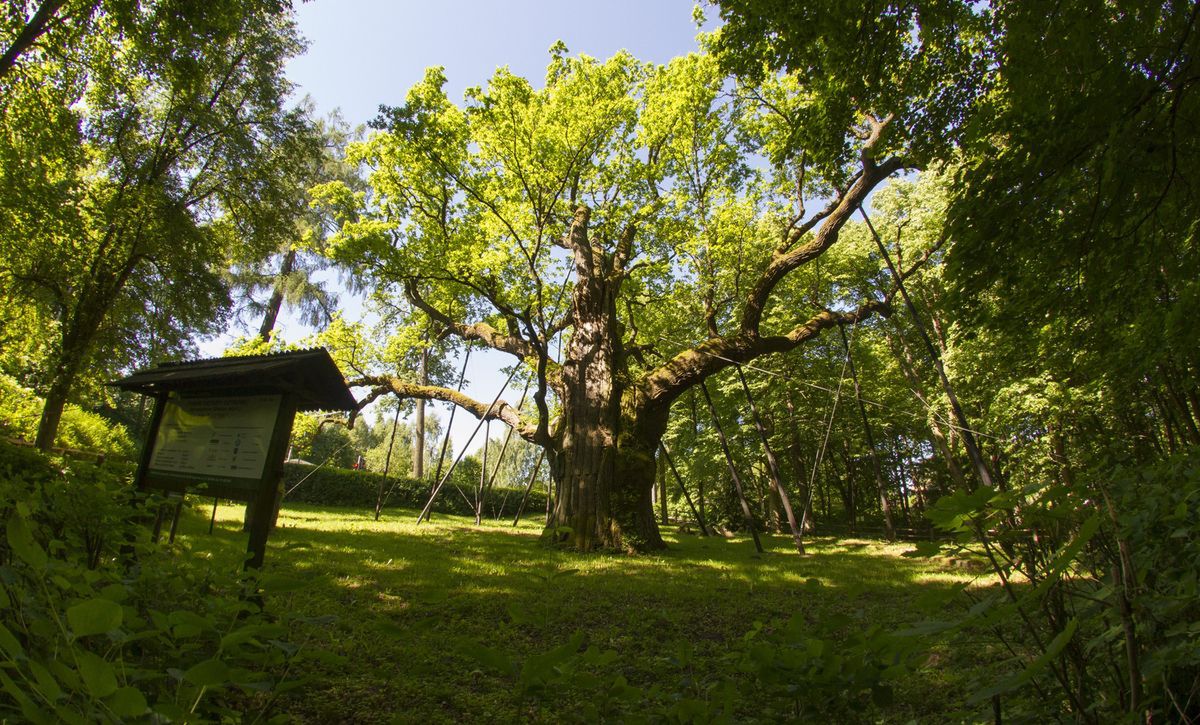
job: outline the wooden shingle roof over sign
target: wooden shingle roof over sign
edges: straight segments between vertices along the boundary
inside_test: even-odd
[[[109,385],[130,391],[150,395],[158,395],[171,392],[266,391],[286,392],[295,395],[298,411],[325,410],[353,410],[357,405],[338,367],[324,348],[312,349],[262,355],[215,358],[184,362],[164,363],[136,372]]]

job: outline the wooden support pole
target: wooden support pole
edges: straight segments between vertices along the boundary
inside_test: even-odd
[[[757,552],[762,553],[764,550],[748,503],[746,499],[740,477],[738,473],[723,429],[720,423],[715,406],[704,382],[702,380],[699,386],[710,412],[715,429],[741,506],[746,524],[751,532]]]
[[[676,465],[664,440],[660,444],[662,451],[670,469],[674,476],[687,503],[701,530],[702,536],[707,536],[711,533],[702,514],[693,502],[676,467]]]
[[[513,521],[513,527],[517,526],[524,509],[527,503],[532,488],[536,481],[542,463],[545,457],[545,450],[543,449],[540,453],[535,465],[534,469],[525,488],[521,501]]]
[[[767,467],[768,479],[772,490],[779,498],[784,510],[795,543],[799,552],[804,554],[802,535],[791,505],[790,497],[783,483],[777,459],[769,443],[769,439],[741,366],[737,365],[736,370],[749,406],[755,426],[763,446]]]
[[[451,467],[435,486],[426,505],[418,517],[417,523],[427,520],[437,496],[440,491],[465,453],[466,449],[485,422],[514,376],[518,368],[514,367],[513,371],[508,377],[484,414],[461,451],[460,451]],[[447,429],[447,436],[450,430]]]
[[[180,494],[180,498],[176,503],[173,514],[172,521],[169,532],[168,543],[173,544],[176,536],[178,525],[181,515],[182,508],[184,501],[183,494]]]
[[[274,519],[276,504],[282,492],[283,469],[282,464],[297,408],[295,397],[290,394],[284,394],[281,399],[274,431],[267,450],[264,482],[253,494],[250,502],[252,510],[252,521],[247,551],[249,556],[244,568],[261,569],[265,555],[266,544]]]
[[[455,414],[457,410],[457,406],[451,405],[450,413],[445,434],[440,448],[434,480],[440,482],[442,469]],[[460,392],[464,383],[466,370],[469,360],[471,349],[468,344],[464,356],[463,365],[460,374],[460,378],[456,387],[456,391]],[[439,485],[435,485],[431,498],[436,497],[436,495]],[[428,521],[428,514],[425,514],[423,519]]]
[[[481,502],[478,506],[481,513],[483,502],[490,496],[490,492],[493,488],[505,455],[513,435],[514,429],[510,426],[507,430],[503,443],[498,455],[496,463],[484,489]],[[531,382],[531,380],[526,382],[517,409],[519,411],[523,408]],[[483,470],[486,472],[486,442],[485,449]],[[478,513],[477,519],[481,517]],[[499,513],[495,518],[499,518]]]
[[[393,426],[385,459],[385,465],[383,473],[380,479],[374,513],[374,520],[379,521],[385,500],[385,487],[387,476],[389,472],[391,459],[393,450],[400,411],[399,401],[397,401],[397,407],[394,417]]]
[[[666,476],[667,476],[665,460],[661,458],[657,461],[656,479],[657,479],[661,513],[661,523],[664,527],[669,524],[668,507],[668,502]]]
[[[848,340],[843,326],[838,327],[846,354],[846,358],[854,387],[855,397],[862,421],[871,459],[873,472],[885,525],[888,540],[895,540],[895,529],[885,484],[872,430],[861,395],[861,390],[858,376]]]
[[[893,278],[897,284],[907,308],[932,360],[961,431],[965,447],[983,485],[990,488],[994,487],[992,475],[985,463],[973,432],[945,371],[941,357],[925,329],[920,316],[908,293],[906,286],[865,210],[860,207],[859,210]]]
[[[474,511],[475,515],[475,525],[481,524],[482,514],[485,492],[487,488],[487,478],[488,450],[490,442],[490,420],[487,420],[484,427],[485,433],[482,449],[482,458],[479,482],[476,491]]]
[[[210,526],[208,531],[209,535],[213,534],[215,526],[215,521],[218,509],[219,501],[219,497],[214,497],[213,509],[210,521]]]

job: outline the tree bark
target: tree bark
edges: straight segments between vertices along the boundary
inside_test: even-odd
[[[81,310],[64,321],[58,358],[46,396],[35,439],[35,447],[48,452],[54,445],[64,409],[76,380],[85,363],[91,342],[109,305],[98,303],[85,311]]]
[[[260,326],[259,336],[264,342],[269,341],[284,300],[283,280],[293,272],[297,254],[295,249],[289,249],[284,257],[264,313],[264,318]]]
[[[666,426],[667,407],[650,404],[640,387],[625,387],[617,376],[625,367],[616,301],[624,276],[618,253],[608,257],[588,237],[589,210],[580,206],[569,233],[577,277],[571,304],[572,331],[561,372],[562,419],[558,429],[558,449],[552,460],[551,472],[559,492],[546,535],[584,552],[599,548],[640,551],[664,548],[653,512],[654,458]]]
[[[12,41],[10,45],[0,57],[0,79],[8,74],[16,65],[17,61],[48,29],[50,22],[67,0],[44,0]]]

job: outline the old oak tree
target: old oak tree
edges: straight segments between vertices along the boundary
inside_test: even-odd
[[[452,402],[479,417],[498,419],[547,452],[558,494],[547,533],[581,550],[600,548],[647,550],[664,546],[651,507],[654,461],[673,400],[705,379],[737,363],[794,349],[834,326],[852,324],[890,309],[888,283],[873,294],[802,300],[795,273],[820,260],[874,189],[908,164],[895,118],[862,108],[850,126],[818,139],[809,129],[821,126],[821,101],[794,79],[773,78],[748,86],[732,86],[709,56],[693,55],[656,67],[621,53],[606,61],[569,57],[557,46],[542,89],[501,68],[485,88],[468,89],[463,106],[448,100],[442,71],[432,68],[400,107],[385,108],[375,123],[381,131],[349,152],[370,169],[370,192],[356,194],[336,183],[317,190],[316,197],[343,216],[332,254],[356,270],[386,303],[455,336],[511,355],[533,375],[532,410],[474,400],[450,388],[414,384],[388,375],[366,375],[353,382],[370,388],[367,401],[386,394]],[[778,298],[791,285],[785,305]]]

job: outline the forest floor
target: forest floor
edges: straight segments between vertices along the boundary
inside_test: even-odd
[[[761,721],[929,722],[990,720],[991,710],[963,704],[997,655],[979,651],[961,636],[925,634],[903,666],[886,670],[878,687],[863,689],[854,664],[839,657],[842,644],[954,616],[938,608],[963,606],[955,590],[989,583],[945,560],[904,557],[913,546],[856,539],[814,538],[800,557],[788,536],[765,536],[762,555],[748,538],[707,538],[665,530],[669,549],[649,556],[580,555],[541,545],[538,522],[484,521],[444,515],[418,527],[415,510],[390,510],[377,523],[369,512],[288,504],[268,545],[266,572],[296,582],[291,592],[268,596],[267,610],[307,618],[291,641],[345,657],[340,664],[307,663],[292,674],[309,680],[274,703],[274,711],[302,722],[540,722],[649,719],[706,722],[725,712],[734,721]],[[201,569],[238,570],[247,541],[240,529],[241,506],[221,505],[214,535],[208,535],[208,511],[200,501],[180,522],[176,555]],[[783,631],[793,617],[808,675],[779,683],[748,665],[749,632],[762,624],[756,642]]]

